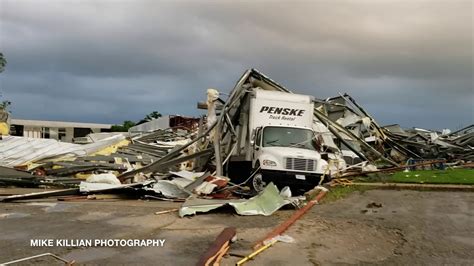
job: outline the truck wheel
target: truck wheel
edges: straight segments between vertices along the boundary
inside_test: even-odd
[[[256,173],[252,179],[252,187],[256,192],[260,192],[263,191],[267,184],[266,183],[263,179],[263,175],[259,172],[257,173]]]

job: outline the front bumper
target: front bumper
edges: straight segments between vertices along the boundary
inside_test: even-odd
[[[319,184],[322,176],[321,174],[302,172],[283,171],[271,170],[262,169],[260,171],[263,177],[263,180],[268,183],[271,182],[275,183],[278,186],[292,186],[296,185],[307,186],[311,186],[313,187]],[[329,181],[329,176],[326,176],[326,181]]]

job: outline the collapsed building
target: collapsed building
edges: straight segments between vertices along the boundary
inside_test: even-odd
[[[85,144],[62,143],[51,139],[32,139],[23,137],[3,136],[0,142],[0,185],[33,187],[44,186],[65,188],[59,191],[6,197],[1,201],[50,196],[87,196],[93,194],[119,193],[135,197],[164,200],[185,201],[181,214],[185,215],[208,210],[228,204],[234,207],[238,213],[270,215],[264,210],[275,210],[286,204],[296,204],[287,185],[297,194],[335,178],[357,175],[389,169],[402,169],[408,165],[419,162],[457,164],[469,162],[474,158],[474,125],[454,132],[441,132],[403,129],[396,125],[382,127],[348,94],[322,100],[312,96],[296,94],[254,69],[249,69],[240,78],[226,99],[222,99],[217,90],[209,89],[206,102],[198,102],[198,108],[207,110],[207,115],[197,119],[179,120],[181,128],[155,129],[153,123],[126,133],[108,133],[99,137],[91,134]],[[263,198],[271,198],[274,205],[262,208]]]

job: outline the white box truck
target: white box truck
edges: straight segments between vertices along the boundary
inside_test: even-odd
[[[248,134],[250,141],[249,146],[240,156],[250,163],[255,174],[248,182],[256,191],[260,191],[271,181],[280,186],[301,184],[302,185],[317,185],[327,166],[327,161],[321,158],[321,145],[313,130],[313,117],[314,105],[312,96],[265,90],[254,88],[250,93],[249,105],[248,109]]]

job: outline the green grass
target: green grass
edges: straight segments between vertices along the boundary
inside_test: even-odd
[[[416,183],[439,184],[474,184],[474,169],[449,169],[445,170],[421,170],[405,172],[398,172],[388,177],[385,181],[389,182],[404,183]]]
[[[474,169],[449,169],[447,170],[421,170],[406,172],[398,172],[392,175],[381,174],[373,175],[369,177],[364,177],[354,178],[358,182],[382,182],[409,183],[445,184],[470,184],[474,185]],[[350,186],[341,186],[331,187],[330,190],[322,200],[322,203],[334,202],[343,198],[357,191],[363,194],[366,190],[373,189],[373,187],[352,185]]]
[[[350,186],[338,186],[329,188],[329,191],[322,200],[323,203],[326,203],[336,201],[345,197],[354,192],[358,191],[362,193],[371,188],[364,186],[358,186],[352,185]]]

